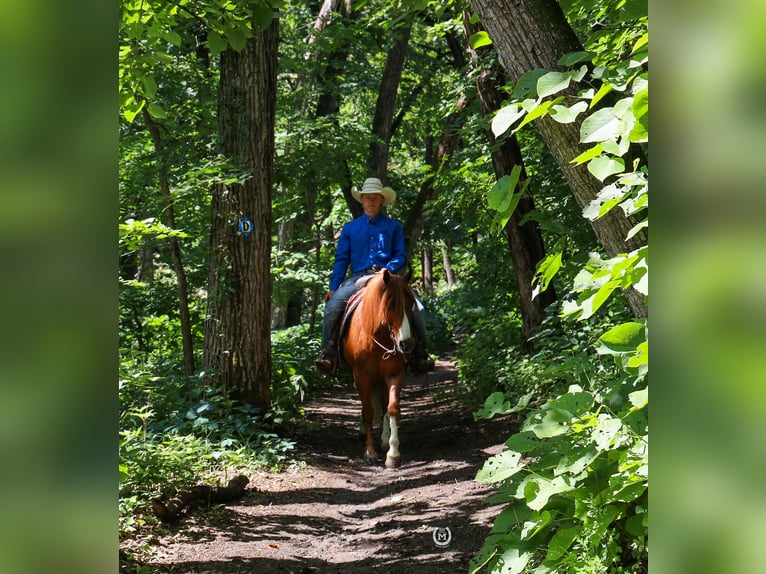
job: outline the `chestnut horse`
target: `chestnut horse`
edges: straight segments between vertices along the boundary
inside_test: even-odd
[[[404,278],[384,268],[368,279],[361,295],[361,300],[350,319],[347,334],[342,346],[345,361],[353,373],[353,378],[362,403],[362,418],[365,431],[365,446],[364,461],[373,465],[378,459],[373,436],[373,420],[382,422],[382,448],[388,447],[385,463],[386,468],[397,468],[400,463],[399,443],[400,393],[405,381],[406,364],[405,355],[413,350],[415,342],[412,326],[412,318],[415,307],[415,296]]]

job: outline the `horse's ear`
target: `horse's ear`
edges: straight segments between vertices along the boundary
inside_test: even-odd
[[[383,268],[382,271],[381,271],[384,283],[388,283],[390,279],[391,275],[389,270],[387,268]]]

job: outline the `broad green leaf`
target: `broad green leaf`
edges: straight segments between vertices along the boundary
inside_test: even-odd
[[[558,494],[572,490],[572,487],[567,483],[563,477],[555,477],[550,480],[540,476],[530,476],[523,481],[519,488],[523,490],[524,497],[527,502],[527,506],[534,510],[540,510],[545,507],[551,497]]]
[[[483,408],[473,413],[474,420],[485,419],[491,419],[497,414],[503,414],[510,409],[510,401],[507,400],[504,393],[499,391],[491,394],[485,401]]]
[[[648,87],[636,93],[633,100],[632,110],[636,121],[630,133],[630,140],[636,142],[643,142],[648,141]]]
[[[590,109],[591,108],[595,107],[600,100],[609,93],[613,90],[612,86],[606,82],[601,85],[599,89],[593,97],[589,105]]]
[[[628,397],[632,405],[637,409],[641,409],[648,404],[648,387],[644,388],[644,389],[630,393]]]
[[[632,49],[631,54],[634,54],[648,44],[648,31],[647,33],[637,40]]]
[[[583,217],[592,221],[597,219],[602,216],[621,201],[624,197],[624,191],[616,185],[612,184],[605,187],[601,190],[596,198],[592,200],[588,206],[583,210]]]
[[[153,76],[147,75],[143,75],[141,79],[143,87],[143,93],[147,99],[152,99],[156,96],[157,88],[157,84]]]
[[[645,220],[635,225],[635,226],[630,230],[626,236],[626,241],[631,239],[633,237],[644,228],[648,228],[648,222],[649,221]],[[630,216],[630,213],[626,214]]]
[[[596,157],[589,162],[587,168],[590,173],[600,181],[604,181],[608,176],[623,172],[625,168],[624,161],[620,158],[614,158],[604,155]]]
[[[543,69],[535,69],[522,75],[517,82],[512,94],[512,97],[517,100],[521,99],[529,95],[533,95],[535,93],[538,79],[549,72]]]
[[[612,354],[631,353],[635,351],[639,344],[645,341],[645,324],[638,322],[626,322],[611,329],[602,335],[599,339],[600,347],[596,349],[599,354]]]
[[[486,460],[482,468],[477,473],[475,481],[480,482],[493,483],[502,481],[512,476],[525,467],[524,463],[520,463],[521,458],[521,454],[510,450],[506,450],[499,454],[494,456]]]
[[[171,43],[176,47],[180,47],[182,43],[182,39],[181,35],[177,32],[173,30],[166,32],[164,36],[167,41]]]
[[[559,123],[564,124],[571,123],[575,121],[578,115],[586,110],[588,106],[586,102],[580,101],[569,107],[565,106],[557,105],[552,106],[551,112],[548,114]]]
[[[270,25],[275,15],[272,9],[265,3],[257,5],[253,8],[253,22],[264,32]]]
[[[493,44],[491,39],[486,31],[480,31],[476,33],[471,35],[469,39],[469,42],[472,48],[474,49]]]
[[[156,118],[161,119],[167,118],[167,115],[164,109],[158,104],[154,103],[150,103],[147,107],[148,112],[150,113],[152,117]]]
[[[490,208],[500,212],[507,212],[511,207],[514,191],[521,173],[521,167],[517,164],[512,170],[511,174],[501,177],[490,190],[488,194],[488,203]]]
[[[131,98],[128,104],[126,104],[123,114],[126,119],[129,123],[132,123],[137,115],[137,114],[141,112],[146,102],[144,98],[137,102]]]
[[[500,558],[501,568],[498,572],[505,574],[519,574],[523,572],[527,564],[533,555],[532,552],[523,551],[516,547],[511,547],[504,552]]]
[[[553,561],[559,561],[570,546],[582,530],[582,526],[579,525],[568,528],[559,529],[553,536],[548,544],[548,551],[544,562]]]
[[[520,535],[521,540],[528,540],[534,537],[549,525],[553,520],[553,514],[548,511],[544,511],[538,514],[534,512],[531,517],[536,519],[524,522]]]
[[[240,53],[245,46],[247,41],[246,35],[241,27],[235,26],[225,30],[226,39],[231,47],[233,49]],[[255,8],[254,11],[254,19],[255,17],[255,13],[259,9]],[[271,12],[267,7],[266,9],[269,13]]]
[[[598,449],[604,451],[610,449],[614,443],[618,434],[622,429],[622,421],[607,414],[601,414],[598,418],[598,423],[593,429],[591,437]]]
[[[520,117],[524,116],[526,112],[517,104],[512,104],[502,108],[495,116],[492,121],[491,128],[494,135],[498,137],[505,133]]]
[[[572,451],[567,451],[563,453],[561,458],[554,470],[554,475],[569,474],[576,476],[583,472],[599,455],[598,451],[591,445],[586,446]]]
[[[534,120],[547,114],[548,110],[554,102],[561,100],[558,98],[555,100],[542,102],[535,106],[533,109],[529,110],[527,115],[517,127],[517,130]]]
[[[216,31],[211,29],[208,31],[207,42],[208,46],[212,55],[217,55],[224,51],[228,47],[227,41]]]
[[[588,51],[579,51],[566,54],[558,60],[557,64],[564,67],[568,67],[581,62],[591,61],[595,53]]]
[[[513,435],[507,440],[505,444],[508,449],[514,451],[521,453],[525,453],[533,450],[538,447],[541,443],[533,438],[533,433],[527,431],[523,432],[520,432]]]
[[[583,143],[593,143],[615,138],[619,133],[620,126],[621,122],[615,115],[613,107],[606,107],[598,110],[584,120],[581,126],[580,133],[580,141]]]
[[[542,98],[552,95],[567,88],[569,86],[571,79],[571,75],[566,72],[551,71],[544,75],[538,79],[536,88],[538,96]]]
[[[569,162],[578,165],[589,161],[595,157],[600,155],[604,151],[601,143],[599,143],[584,152]]]
[[[548,438],[561,435],[569,431],[569,425],[572,420],[572,413],[566,410],[553,408],[547,411],[540,422],[531,426],[529,429],[539,438]]]
[[[562,257],[563,253],[559,250],[558,252],[548,254],[538,265],[537,267],[535,280],[536,284],[533,290],[533,300],[539,293],[543,292],[547,289],[550,282],[562,266]]]

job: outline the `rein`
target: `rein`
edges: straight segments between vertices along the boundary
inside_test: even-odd
[[[389,326],[389,335],[393,345],[391,349],[388,349],[373,336],[373,340],[379,347],[385,351],[382,357],[383,360],[386,360],[392,356],[397,355],[397,346],[393,336],[393,331]]]

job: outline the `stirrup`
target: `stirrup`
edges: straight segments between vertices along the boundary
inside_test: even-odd
[[[321,372],[332,375],[336,373],[337,369],[336,364],[332,357],[325,354],[315,360],[315,367]]]

